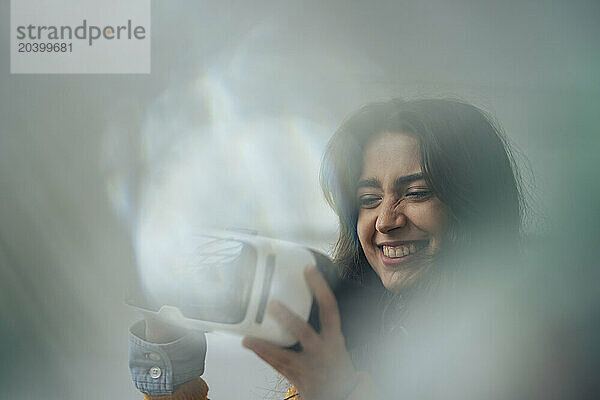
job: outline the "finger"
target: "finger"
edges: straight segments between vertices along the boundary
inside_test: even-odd
[[[259,357],[270,365],[276,370],[282,374],[288,379],[292,379],[292,372],[296,363],[297,354],[289,350],[285,349],[266,341],[260,339],[249,337],[245,337],[242,342],[242,345],[255,353]]]
[[[305,269],[305,277],[310,288],[316,299],[319,309],[319,317],[323,333],[338,332],[341,330],[339,311],[336,299],[330,287],[324,278],[315,266],[310,266]]]
[[[318,335],[310,325],[302,319],[295,313],[279,301],[275,300],[269,303],[268,308],[268,312],[289,332],[299,341],[305,350],[311,350],[319,339]]]

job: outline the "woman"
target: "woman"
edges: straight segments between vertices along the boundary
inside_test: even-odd
[[[339,217],[340,233],[333,260],[343,277],[357,281],[366,286],[383,286],[389,296],[379,338],[394,338],[385,344],[383,353],[370,346],[348,351],[341,330],[336,300],[325,281],[314,268],[307,269],[306,278],[319,304],[322,330],[318,333],[279,303],[270,304],[269,311],[302,343],[303,351],[296,353],[254,338],[246,338],[243,344],[285,376],[293,386],[287,397],[299,397],[305,400],[371,398],[383,397],[376,388],[383,381],[395,379],[393,371],[381,372],[379,359],[396,347],[397,333],[411,328],[411,310],[416,310],[417,299],[439,299],[444,290],[481,273],[483,268],[477,266],[481,258],[507,260],[507,248],[513,255],[519,244],[522,204],[518,181],[512,157],[503,136],[486,115],[474,106],[459,101],[433,99],[409,101],[394,100],[366,105],[346,120],[330,140],[322,166],[321,183],[326,198]],[[199,379],[184,383],[168,399],[205,398],[207,386]],[[137,387],[153,394],[165,393],[137,383],[153,381],[147,365],[137,365],[135,355],[130,363]],[[159,325],[150,323],[145,329],[149,341],[178,337]],[[171,371],[171,388],[177,385],[176,375]],[[150,345],[136,338],[138,346]]]

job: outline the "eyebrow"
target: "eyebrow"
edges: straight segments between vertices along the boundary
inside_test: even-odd
[[[413,174],[404,176],[396,178],[394,182],[394,187],[397,188],[409,182],[410,182],[422,179],[425,175],[421,172]],[[362,179],[357,183],[357,190],[364,187],[370,187],[381,188],[382,186],[380,181],[376,178],[368,178]]]

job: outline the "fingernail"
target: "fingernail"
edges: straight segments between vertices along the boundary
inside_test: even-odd
[[[246,348],[251,349],[253,342],[251,338],[249,337],[244,337],[242,341],[242,346]]]
[[[312,265],[305,267],[305,273],[308,274],[314,274],[318,272],[317,267],[313,265]]]
[[[267,306],[267,311],[268,313],[276,315],[281,312],[281,311],[283,307],[281,302],[277,300],[271,300]]]

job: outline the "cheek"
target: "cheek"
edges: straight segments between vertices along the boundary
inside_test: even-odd
[[[448,215],[446,206],[437,199],[433,199],[423,203],[415,204],[411,207],[410,216],[411,221],[420,229],[439,239],[444,233],[447,227]]]
[[[432,206],[432,229],[436,235],[440,237],[444,235],[447,229],[449,218],[449,212],[446,206],[439,200],[435,199]]]
[[[368,214],[363,211],[362,210],[359,214],[357,222],[357,231],[359,240],[364,252],[367,253],[374,233],[374,221],[372,221]]]

